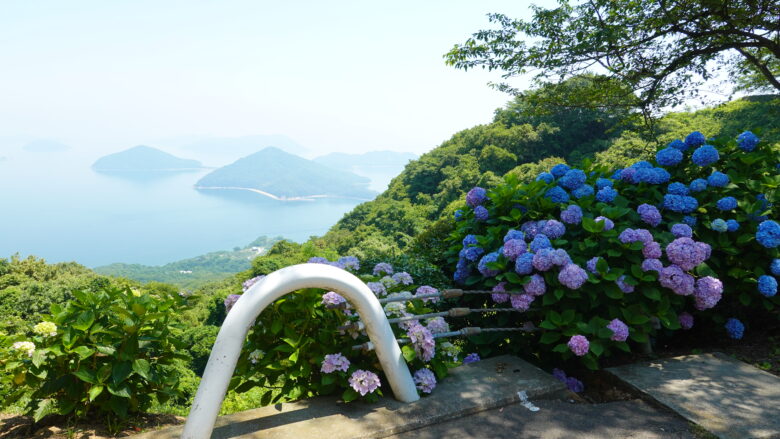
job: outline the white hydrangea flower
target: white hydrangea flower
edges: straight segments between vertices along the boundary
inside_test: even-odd
[[[255,350],[249,354],[248,358],[251,363],[255,364],[264,357],[265,353],[264,351],[257,349],[259,350]]]
[[[57,335],[57,328],[56,324],[52,322],[45,321],[39,323],[34,326],[33,331],[37,334],[41,335],[45,337],[53,337]]]
[[[12,345],[12,349],[21,351],[29,357],[33,357],[32,356],[35,351],[36,347],[33,342],[25,341],[20,342],[16,342]]]

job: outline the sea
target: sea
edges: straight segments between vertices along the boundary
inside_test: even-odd
[[[243,247],[260,236],[279,236],[298,242],[323,234],[345,214],[363,201],[351,199],[327,199],[293,202],[276,201],[254,193],[241,191],[199,192],[192,186],[211,169],[180,172],[103,174],[90,169],[96,157],[70,151],[56,152],[31,152],[20,150],[9,153],[0,151],[0,259],[16,254],[41,256],[48,262],[75,261],[91,268],[116,262],[158,265],[214,251]],[[381,191],[401,169],[380,167],[357,168],[355,172],[370,178],[372,190]]]

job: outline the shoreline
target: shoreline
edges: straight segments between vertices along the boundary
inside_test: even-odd
[[[325,199],[329,198],[336,199],[350,199],[364,201],[370,201],[373,199],[343,196],[336,196],[321,194],[290,197],[276,195],[259,189],[241,187],[205,186],[201,186],[195,185],[193,189],[200,190],[241,190],[256,193],[278,201],[286,202],[295,201],[300,201],[313,202],[319,199]]]

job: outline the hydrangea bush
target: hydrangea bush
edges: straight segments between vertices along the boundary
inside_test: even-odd
[[[270,389],[261,398],[262,405],[283,401],[339,392],[345,402],[357,399],[376,400],[388,386],[375,352],[352,349],[369,341],[365,331],[357,326],[360,318],[355,311],[347,306],[346,299],[335,292],[309,288],[286,296],[270,305],[261,315],[251,330],[231,384],[232,389],[242,393],[258,386]],[[427,319],[410,320],[391,325],[397,338],[410,339],[409,343],[402,346],[402,352],[411,370],[419,392],[424,395],[434,391],[437,380],[446,376],[448,368],[459,364],[459,349],[453,344],[442,339],[437,343],[433,334],[449,331],[449,323],[440,317]],[[417,298],[417,296],[439,292],[435,287],[417,284],[409,273],[397,270],[390,263],[382,262],[364,268],[356,257],[344,257],[334,262],[317,256],[308,262],[333,265],[358,275],[378,298],[404,298],[409,300],[384,303],[384,309],[388,319],[406,317],[434,312],[438,298]],[[231,295],[224,301],[228,312],[241,295]],[[244,283],[244,291],[263,279],[261,275]],[[481,195],[477,193],[469,197],[479,201]],[[339,329],[351,325],[349,329]]]
[[[587,162],[578,170],[561,164],[539,175],[535,182],[523,185],[510,175],[503,184],[490,190],[474,188],[455,224],[448,256],[454,267],[453,280],[467,287],[501,291],[486,300],[474,294],[466,297],[472,307],[509,303],[523,314],[506,317],[504,312],[484,325],[533,323],[540,329],[534,333],[513,336],[511,343],[523,350],[530,346],[533,352],[555,352],[565,359],[579,357],[587,367],[598,368],[598,358],[618,350],[631,351],[631,344],[644,344],[659,333],[690,329],[699,317],[718,324],[718,335],[741,339],[755,313],[777,313],[777,280],[780,270],[777,248],[780,244],[780,225],[771,218],[780,178],[780,147],[762,143],[756,135],[747,131],[735,139],[708,139],[698,131],[658,151],[654,162],[641,161],[619,171],[591,167]],[[499,337],[482,336],[474,342],[490,346],[507,342]],[[510,296],[506,290],[523,293]]]

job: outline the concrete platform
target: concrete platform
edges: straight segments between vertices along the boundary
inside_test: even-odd
[[[516,357],[501,356],[451,369],[451,375],[440,383],[433,394],[414,403],[404,404],[388,398],[376,404],[354,403],[338,403],[335,398],[325,397],[291,403],[279,404],[219,417],[212,438],[246,438],[261,439],[284,438],[321,438],[334,439],[381,438],[514,403],[519,400],[517,392],[522,390],[526,391],[531,401],[564,397],[567,393],[564,385],[547,373]],[[137,435],[137,439],[172,439],[180,436],[183,427],[173,427]]]
[[[606,370],[634,388],[719,437],[725,439],[780,438],[780,378],[722,354],[703,354],[685,356],[611,368]]]

